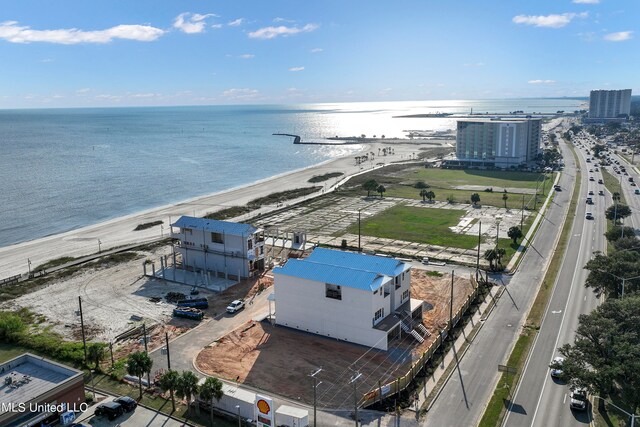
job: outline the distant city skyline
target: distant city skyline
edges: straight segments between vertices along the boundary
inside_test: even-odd
[[[640,3],[635,0],[542,0],[528,3],[500,2],[409,0],[396,3],[328,0],[317,2],[286,0],[213,3],[139,0],[132,4],[75,0],[56,2],[28,0],[4,3],[0,15],[0,108],[24,108],[305,103],[554,97],[588,97],[591,90],[631,88],[635,94],[640,93],[636,70],[640,69],[640,48],[636,29]]]

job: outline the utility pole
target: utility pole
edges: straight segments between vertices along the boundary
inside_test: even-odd
[[[102,240],[98,239],[98,253],[101,253],[101,241]]]
[[[317,386],[321,384],[323,382],[318,382],[316,375],[320,373],[322,370],[322,368],[318,368],[316,371],[311,374],[310,375],[314,382],[313,389],[313,427],[317,427],[317,396],[316,389],[317,391]]]
[[[358,212],[358,252],[362,252],[361,243],[361,209],[359,209]]]
[[[81,297],[79,295],[78,299],[79,303],[79,308],[81,324],[81,331],[83,343],[84,355],[84,359],[85,365],[87,362],[87,355],[86,340],[84,326],[83,318],[82,303]]]
[[[525,200],[525,196],[523,193],[522,197],[522,201],[521,218],[521,224],[520,229],[523,230],[524,213],[525,203],[524,205]]]
[[[456,271],[452,270],[451,284],[450,301],[450,322],[449,320],[450,330],[452,330],[453,329],[452,316],[454,297],[454,282],[455,272]]]
[[[353,385],[354,389],[354,401],[355,427],[358,427],[358,402],[357,391],[356,382],[360,377],[362,374],[356,371],[350,381]]]
[[[481,235],[481,221],[479,221],[478,243],[477,254],[476,273],[476,282],[478,279],[479,265],[480,259],[480,255]]]
[[[168,370],[171,370],[171,365],[170,354],[169,345],[168,332],[165,332],[165,337],[167,356],[167,362]]]
[[[147,339],[146,328],[146,324],[143,323],[143,336],[145,351],[145,352],[148,356]],[[147,377],[148,387],[152,386],[151,385],[150,380],[150,374],[151,373],[147,372]]]
[[[109,345],[111,360],[111,366],[113,369],[114,364],[113,347],[113,343],[111,342],[110,341]]]
[[[31,263],[30,258],[28,258],[28,278],[32,277],[31,276],[31,269],[30,271]]]

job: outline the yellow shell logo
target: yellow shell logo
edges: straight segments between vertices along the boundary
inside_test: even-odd
[[[268,403],[264,400],[259,400],[256,405],[258,409],[261,413],[266,414],[268,415],[270,411],[270,407]]]

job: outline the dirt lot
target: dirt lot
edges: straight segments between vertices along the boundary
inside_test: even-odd
[[[41,326],[52,326],[54,331],[69,339],[81,339],[78,297],[82,298],[83,314],[87,338],[91,340],[110,342],[118,335],[144,322],[151,338],[151,349],[163,344],[164,332],[169,332],[172,337],[181,333],[197,324],[191,320],[172,318],[172,311],[175,305],[167,302],[164,298],[168,292],[180,292],[188,296],[192,287],[142,276],[142,263],[145,258],[158,258],[160,254],[168,253],[169,248],[161,248],[153,252],[139,252],[136,259],[107,267],[86,269],[67,278],[56,280],[44,288],[3,304],[2,309],[15,309],[19,307],[26,307],[38,314],[45,316],[46,320]],[[199,297],[208,297],[210,304],[209,309],[205,310],[205,315],[212,317],[223,311],[230,301],[239,298],[250,298],[256,291],[260,281],[265,288],[273,283],[269,277],[242,282],[219,294],[204,290],[200,291]],[[127,348],[141,348],[135,337],[123,343],[125,348],[118,351],[120,353]],[[143,320],[132,320],[132,316],[139,316]],[[160,299],[156,303],[150,299]]]
[[[356,369],[363,374],[358,381],[358,395],[377,386],[379,380],[384,383],[405,373],[414,358],[422,354],[436,335],[419,345],[413,339],[405,338],[401,341],[394,341],[387,352],[372,349],[282,327],[275,327],[266,322],[247,322],[235,331],[204,349],[196,358],[196,366],[205,373],[240,382],[312,404],[312,385],[308,375],[320,366],[324,369],[318,376],[322,384],[318,388],[317,400],[319,406],[331,408],[350,407],[353,401],[353,387],[348,383],[353,371],[349,368]],[[441,277],[429,276],[423,271],[412,271],[412,297],[426,301],[432,308],[424,314],[423,323],[429,331],[434,331],[448,322],[451,279],[450,274]],[[473,289],[469,278],[458,277],[454,283],[454,312],[467,298]]]

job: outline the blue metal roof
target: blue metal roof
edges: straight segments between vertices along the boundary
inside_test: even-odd
[[[231,235],[242,235],[247,236],[256,232],[256,228],[249,224],[238,223],[225,221],[185,216],[181,216],[172,226],[183,228],[188,228],[208,231],[211,232],[223,233]]]
[[[284,266],[273,268],[274,275],[280,274],[305,279],[369,291],[373,291],[379,288],[387,281],[391,279],[390,277],[373,272],[338,266],[325,264],[311,261],[308,259],[289,259]]]
[[[306,259],[310,261],[338,266],[373,272],[390,276],[395,276],[409,269],[410,265],[396,259],[384,257],[344,251],[321,248],[316,248]]]

